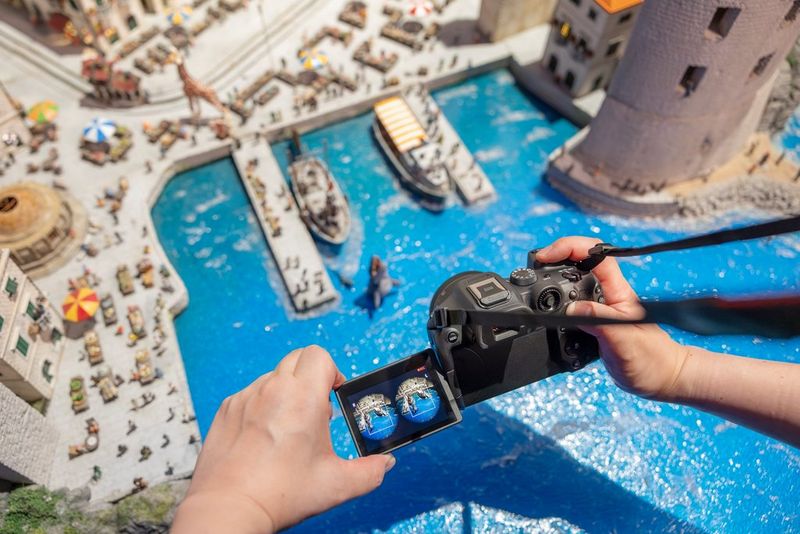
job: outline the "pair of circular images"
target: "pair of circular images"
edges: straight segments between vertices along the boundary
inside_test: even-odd
[[[413,423],[424,423],[433,419],[439,410],[441,402],[439,395],[433,383],[425,377],[415,377],[403,381],[398,388],[394,403],[387,396],[380,393],[375,393],[364,396],[355,404],[354,415],[360,432],[365,439],[380,440],[388,438],[397,428],[398,418],[397,412],[407,420]]]

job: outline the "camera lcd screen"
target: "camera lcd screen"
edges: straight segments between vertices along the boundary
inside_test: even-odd
[[[433,366],[433,352],[429,349],[344,383],[335,393],[360,456],[389,452],[461,421],[461,415],[447,385]]]

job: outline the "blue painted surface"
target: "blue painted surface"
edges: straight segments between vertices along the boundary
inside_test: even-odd
[[[352,377],[424,348],[427,305],[437,285],[458,271],[478,269],[507,273],[524,262],[527,249],[545,245],[561,235],[592,235],[620,245],[639,245],[757,219],[758,214],[732,214],[724,219],[657,223],[586,215],[540,181],[547,154],[575,133],[575,127],[523,93],[506,71],[497,71],[440,91],[434,96],[499,191],[499,201],[482,209],[453,206],[439,215],[422,210],[399,186],[370,136],[371,113],[303,136],[304,143],[326,159],[351,200],[355,226],[350,241],[339,251],[324,250],[328,267],[354,279],[356,290],[338,287],[344,297],[340,306],[320,319],[287,318],[285,293],[231,161],[224,160],[175,176],[152,212],[163,246],[190,290],[190,306],[175,320],[198,419],[204,434],[222,400],[270,369],[291,349],[315,342],[329,349],[344,374]],[[463,423],[397,452],[398,463],[379,491],[303,523],[296,531],[469,531],[518,532],[543,529],[607,531],[691,530],[751,532],[800,531],[800,453],[782,444],[692,409],[643,401],[617,389],[598,362],[583,371],[526,387],[465,411]],[[729,296],[796,290],[800,279],[800,239],[794,237],[623,260],[622,269],[640,295],[649,298],[676,298],[714,292]],[[800,361],[800,342],[726,336],[704,338],[673,331],[679,340],[719,351],[794,362]],[[372,318],[359,304],[372,253],[388,260],[391,275],[405,282]],[[342,417],[336,417],[331,425],[335,449],[344,456],[355,454]],[[285,143],[272,148],[285,167]]]

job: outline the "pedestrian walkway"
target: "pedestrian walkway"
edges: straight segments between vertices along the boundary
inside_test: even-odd
[[[288,293],[295,310],[300,313],[305,313],[324,304],[339,300],[339,295],[329,277],[315,242],[302,219],[298,208],[281,170],[268,145],[257,141],[249,143],[234,152],[233,157]]]

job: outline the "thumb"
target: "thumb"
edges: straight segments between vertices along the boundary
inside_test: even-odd
[[[565,311],[566,315],[578,317],[595,317],[624,320],[632,318],[624,313],[607,305],[593,301],[585,300],[570,302]],[[582,330],[596,337],[604,335],[609,328],[613,328],[618,325],[599,326],[597,325],[587,325],[578,327]]]
[[[346,500],[366,494],[377,488],[382,484],[385,473],[394,467],[396,460],[393,455],[372,455],[351,460],[341,460],[341,470],[340,475],[343,479],[344,494],[342,499]]]

